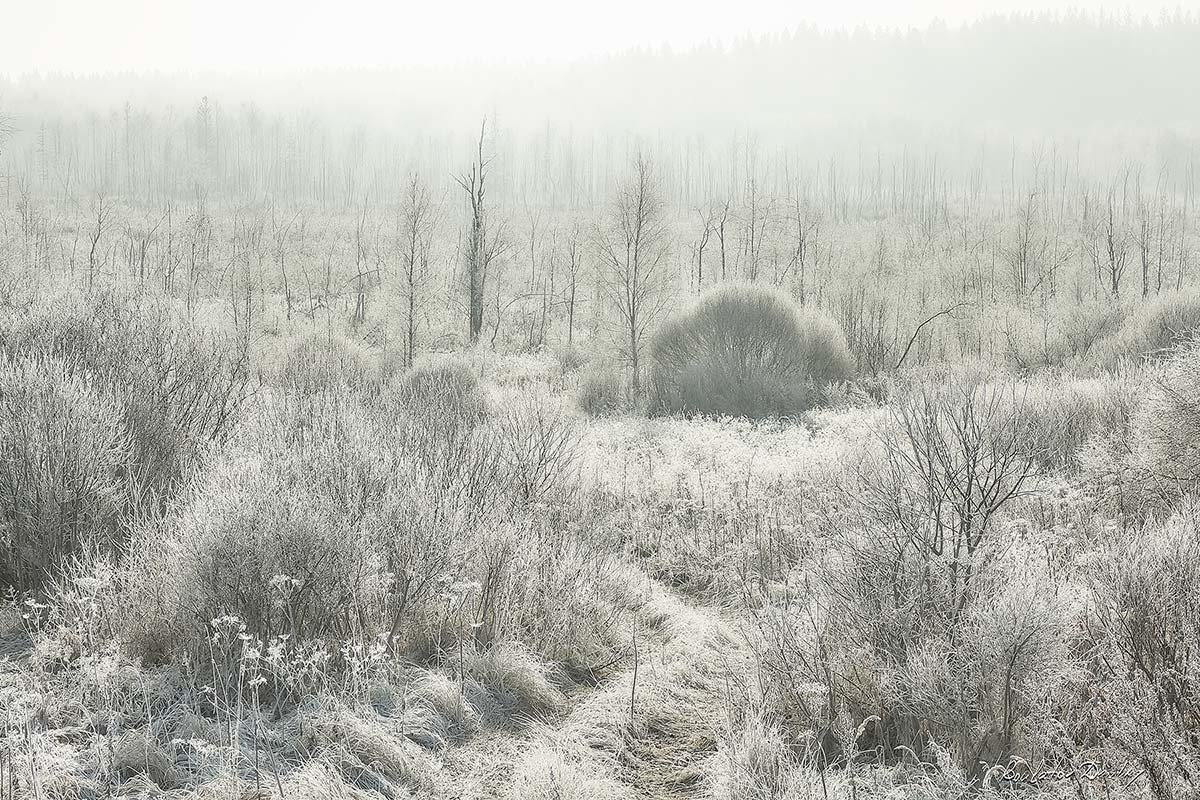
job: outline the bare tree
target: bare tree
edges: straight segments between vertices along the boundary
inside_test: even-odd
[[[1164,264],[1173,259],[1173,253],[1170,252],[1175,242],[1173,230],[1174,217],[1170,212],[1166,199],[1160,193],[1152,206],[1147,202],[1138,203],[1138,227],[1134,236],[1141,270],[1141,289],[1143,297],[1147,297],[1152,289],[1156,293],[1161,292],[1164,278],[1163,273]]]
[[[604,284],[617,315],[622,332],[622,353],[631,370],[632,384],[635,393],[640,387],[640,370],[644,346],[653,324],[665,307],[667,286],[670,279],[668,264],[669,229],[666,209],[653,168],[646,158],[639,154],[632,174],[620,189],[610,209],[609,217],[597,233],[598,252],[604,273]]]
[[[368,214],[369,208],[368,202],[365,198],[357,219],[354,236],[355,262],[355,274],[351,279],[355,287],[355,304],[351,319],[351,325],[356,328],[364,323],[367,315],[368,295],[371,280],[378,274],[370,268],[370,257],[371,245]]]
[[[808,267],[812,257],[820,227],[820,218],[800,196],[794,196],[791,203],[792,221],[795,226],[795,235],[794,246],[791,256],[791,268],[794,272],[797,285],[797,298],[803,305],[807,300]]]
[[[213,220],[208,210],[205,193],[198,188],[196,196],[195,207],[187,222],[188,231],[187,260],[187,281],[185,304],[189,317],[194,309],[202,275],[208,271],[214,246]]]
[[[272,255],[278,270],[284,295],[286,318],[290,321],[292,317],[293,307],[292,291],[287,270],[287,264],[288,246],[292,229],[302,213],[298,210],[288,219],[278,216],[276,207],[272,204],[271,213],[272,235]]]
[[[249,216],[235,221],[231,245],[230,261],[228,267],[228,281],[232,322],[243,355],[248,352],[254,334],[255,312],[254,294],[257,289],[260,295],[259,310],[263,307],[263,290],[262,283],[264,248],[264,220],[257,216]]]
[[[16,130],[13,117],[0,109],[0,155],[3,155],[3,146]]]
[[[527,348],[533,349],[543,343],[544,339],[551,296],[554,258],[547,256],[546,247],[543,241],[546,231],[546,224],[541,206],[527,206],[525,210],[528,221],[528,234],[527,241],[529,261],[529,282],[524,299],[538,301],[540,307],[530,312],[526,306],[525,320],[527,324]]]
[[[1026,201],[1019,209],[1014,229],[1009,237],[1001,244],[1000,251],[1010,268],[1012,278],[1014,295],[1019,299],[1024,297],[1028,288],[1031,274],[1039,266],[1044,243],[1037,226],[1036,203],[1036,193],[1030,193]]]
[[[573,344],[575,323],[577,312],[580,283],[583,277],[583,269],[585,242],[585,232],[581,223],[577,217],[568,226],[564,248],[567,270],[567,284],[564,290],[568,329],[568,344]]]
[[[892,413],[893,423],[882,432],[885,458],[873,486],[865,487],[864,501],[872,517],[893,525],[894,548],[899,551],[914,547],[924,562],[933,568],[922,570],[922,579],[929,582],[945,604],[939,611],[953,618],[960,614],[975,588],[972,581],[979,562],[974,556],[989,534],[994,535],[997,512],[1013,499],[1022,496],[1030,479],[1037,474],[1036,437],[1024,413],[1025,399],[1014,387],[992,387],[968,383],[920,389],[898,403]]]
[[[717,236],[719,245],[721,270],[721,279],[725,280],[727,276],[727,250],[726,246],[727,226],[730,221],[733,210],[731,199],[726,198],[714,214],[714,231]]]
[[[704,253],[715,231],[716,217],[715,209],[710,205],[696,210],[700,218],[701,230],[698,240],[692,245],[692,249],[696,266],[696,289],[698,293],[703,290],[704,264]]]
[[[745,277],[751,281],[758,280],[766,237],[772,219],[773,205],[773,198],[763,198],[757,179],[752,173],[747,181],[744,204],[745,211],[742,247],[746,257],[745,265],[746,273]]]
[[[417,326],[417,311],[422,299],[429,274],[433,237],[437,222],[435,209],[426,183],[419,173],[414,171],[409,178],[400,212],[398,240],[400,260],[400,291],[405,319],[405,335],[404,362],[406,367],[412,366],[415,357]]]
[[[92,223],[89,234],[88,279],[89,289],[94,285],[95,276],[97,271],[103,268],[106,261],[100,248],[100,244],[111,220],[114,211],[113,204],[102,194],[98,194],[95,199],[92,217]]]
[[[3,157],[6,143],[16,130],[13,117],[0,109],[0,157]],[[10,191],[11,176],[5,175],[6,189]]]
[[[1176,280],[1176,290],[1182,290],[1184,280],[1191,254],[1188,245],[1188,219],[1185,212],[1181,211],[1178,216],[1177,234],[1176,243],[1174,250],[1177,269]]]
[[[486,196],[486,184],[490,166],[495,157],[484,155],[486,119],[481,125],[475,159],[468,171],[455,179],[468,197],[470,216],[465,253],[467,276],[469,338],[472,343],[478,341],[483,322],[484,301],[489,263],[497,253],[497,248],[489,245],[485,204]],[[500,240],[494,238],[493,245]]]
[[[136,276],[140,284],[144,284],[146,277],[150,251],[157,240],[159,229],[166,220],[165,214],[151,224],[147,222],[136,226],[133,222],[127,222],[125,226],[127,266],[131,275]]]
[[[1122,279],[1126,268],[1129,254],[1129,238],[1123,222],[1117,214],[1114,192],[1110,191],[1100,217],[1095,233],[1088,239],[1088,249],[1099,280],[1115,298],[1119,296]]]

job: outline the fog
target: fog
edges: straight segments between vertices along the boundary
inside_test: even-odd
[[[0,800],[115,797],[404,800],[892,800],[908,798],[1197,800],[1200,774],[1200,15],[1141,2],[1108,9],[1013,0],[557,2],[3,1],[0,42]]]
[[[1074,13],[988,17],[961,24],[932,23],[921,28],[830,30],[811,25],[683,48],[646,48],[553,61],[490,64],[464,42],[463,59],[474,63],[355,68],[202,71],[68,75],[50,70],[9,78],[0,99],[15,131],[0,152],[4,172],[30,183],[58,181],[89,191],[122,191],[117,172],[124,169],[124,191],[147,191],[152,176],[158,191],[191,192],[181,170],[195,147],[196,118],[203,108],[224,155],[260,164],[258,178],[238,178],[250,201],[270,190],[268,162],[282,158],[281,141],[361,174],[353,191],[374,193],[382,202],[404,163],[423,163],[440,176],[452,172],[484,118],[490,119],[496,146],[508,154],[499,163],[517,182],[534,180],[556,160],[588,160],[593,184],[634,150],[656,149],[669,169],[715,181],[753,150],[754,158],[804,169],[879,170],[905,159],[929,160],[957,183],[982,170],[996,180],[1031,168],[1034,152],[1056,152],[1086,174],[1101,175],[1136,164],[1146,175],[1190,170],[1200,110],[1200,20],[1176,11],[1143,17]],[[141,176],[130,182],[131,158]]]
[[[686,49],[709,42],[729,44],[741,36],[773,34],[807,25],[833,30],[925,27],[937,19],[955,26],[988,15],[1022,13],[1071,13],[1082,4],[1065,0],[915,0],[901,4],[884,0],[848,0],[834,4],[810,0],[748,0],[735,4],[709,0],[612,1],[599,8],[537,0],[498,3],[470,0],[450,4],[349,0],[334,7],[314,1],[258,0],[254,2],[182,0],[166,3],[149,0],[111,0],[102,4],[80,0],[48,0],[37,3],[13,3],[6,9],[0,37],[0,73],[217,70],[288,72],[296,69],[564,61],[640,47]],[[1088,8],[1122,18],[1159,18],[1165,5],[1154,0],[1129,0]]]

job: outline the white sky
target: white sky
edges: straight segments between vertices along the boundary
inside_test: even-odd
[[[27,72],[104,72],[118,70],[286,70],[308,67],[343,67],[564,59],[646,45],[683,49],[708,40],[727,42],[742,34],[776,32],[810,22],[822,27],[888,26],[924,26],[937,17],[954,25],[991,12],[1065,11],[1076,8],[1112,13],[1157,16],[1165,0],[1125,0],[1101,5],[1092,0],[761,0],[495,0],[181,0],[0,0],[0,74],[14,75]]]

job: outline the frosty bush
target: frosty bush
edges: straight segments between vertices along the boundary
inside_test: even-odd
[[[324,390],[344,385],[356,389],[363,389],[368,382],[370,371],[368,359],[361,346],[356,342],[334,333],[313,333],[299,340],[288,349],[283,361],[280,374],[281,382],[291,391],[301,394],[314,394]]]
[[[574,485],[580,435],[572,419],[550,399],[534,396],[525,396],[511,400],[506,411],[497,421],[496,430],[500,452],[506,468],[510,497],[521,505],[529,505],[552,499],[565,500]]]
[[[301,639],[335,635],[345,638],[362,633],[367,600],[379,589],[380,567],[364,527],[372,501],[381,493],[385,478],[372,453],[376,443],[353,403],[345,398],[329,397],[323,403],[306,406],[302,422],[288,425],[288,407],[282,403],[266,409],[257,424],[248,429],[191,493],[185,506],[168,522],[177,543],[180,577],[179,597],[185,625],[206,625],[210,620],[231,614],[240,617],[251,633],[265,640],[282,633]]]
[[[1197,506],[1189,501],[1163,525],[1152,524],[1137,532],[1098,559],[1094,573],[1093,636],[1099,670],[1095,691],[1097,699],[1112,716],[1106,725],[1109,734],[1122,752],[1130,754],[1147,777],[1153,797],[1168,799],[1194,797],[1200,788],[1200,741],[1194,721],[1200,717],[1200,669],[1193,654],[1200,648],[1200,532]]]
[[[669,320],[655,336],[652,346],[652,383],[651,412],[740,416],[762,418],[800,414],[818,401],[818,389],[830,382],[844,380],[851,374],[852,360],[844,336],[835,323],[819,311],[797,307],[789,298],[778,291],[754,285],[742,284],[719,287],[703,297],[694,308]]]
[[[47,304],[18,319],[0,334],[0,347],[8,353],[38,355],[59,359],[71,373],[121,401],[121,421],[129,434],[131,458],[130,475],[131,503],[139,509],[158,511],[172,498],[212,443],[222,441],[232,428],[244,397],[246,378],[244,355],[228,336],[192,327],[174,319],[166,306],[128,300],[113,294],[96,295]]]
[[[1113,368],[1126,361],[1162,360],[1168,358],[1200,334],[1200,293],[1191,291],[1163,293],[1136,307],[1128,313],[1120,330],[1094,347],[1094,359],[1101,368]]]
[[[405,375],[399,386],[399,400],[414,413],[423,416],[438,433],[450,433],[470,430],[487,415],[488,407],[486,395],[478,379],[466,362],[451,359],[416,366]]]
[[[617,414],[626,406],[625,386],[622,376],[616,368],[609,364],[597,363],[587,368],[581,376],[578,388],[578,407],[588,416],[599,417]]]
[[[1200,345],[1192,345],[1167,364],[1162,371],[1153,374],[1141,407],[1135,417],[1134,428],[1146,490],[1153,497],[1167,500],[1200,489]]]
[[[1055,310],[1052,314],[1039,316],[1027,310],[1012,311],[1005,330],[1006,356],[1011,366],[1025,373],[1047,368],[1069,368],[1090,364],[1098,358],[1104,358],[1095,351],[1105,350],[1108,341],[1117,334],[1126,318],[1126,309],[1120,305],[1104,302],[1086,302]]]
[[[1041,465],[1046,468],[1075,472],[1081,465],[1081,459],[1088,447],[1098,440],[1127,437],[1139,402],[1138,392],[1140,385],[1135,376],[1120,374],[1111,377],[1080,379],[1065,375],[1048,378],[1034,378],[1023,384],[1015,397],[1030,434],[1030,440],[1038,445],[1035,451]]]
[[[763,617],[764,657],[781,679],[773,688],[798,736],[813,735],[825,759],[842,758],[835,731],[839,716],[849,712],[851,728],[876,717],[858,746],[876,748],[885,760],[901,758],[905,747],[920,755],[936,741],[950,748],[964,772],[974,773],[980,760],[992,761],[1019,750],[1039,691],[1067,670],[1061,604],[1052,591],[1045,562],[1036,548],[1020,548],[1002,535],[1002,514],[1011,500],[1022,495],[1035,466],[1025,421],[1009,390],[971,385],[921,388],[902,398],[880,435],[879,447],[864,465],[846,524],[831,528],[831,546],[814,571],[815,603],[806,591],[785,608]]]
[[[0,353],[0,555],[0,587],[33,588],[42,585],[68,557],[89,550],[111,550],[120,535],[116,519],[124,502],[125,472],[130,454],[129,439],[121,424],[122,406],[99,392],[87,377],[68,368],[61,360],[39,356],[14,358]]]
[[[363,398],[344,387],[311,395],[269,395],[161,529],[166,546],[153,545],[132,560],[124,582],[146,596],[160,618],[159,628],[130,617],[127,636],[159,650],[180,649],[203,652],[205,641],[194,636],[216,619],[235,617],[248,637],[265,642],[284,635],[290,642],[369,641],[416,659],[439,659],[452,641],[485,648],[514,635],[535,651],[559,657],[563,630],[534,630],[520,609],[538,595],[519,588],[534,577],[527,552],[514,544],[534,506],[572,489],[575,435],[571,421],[546,402],[526,400],[451,436],[439,435],[426,406],[384,405],[381,398]],[[571,646],[587,652],[604,629],[582,628]],[[154,590],[148,575],[166,575],[167,591]],[[578,561],[601,557],[589,547],[578,548]]]

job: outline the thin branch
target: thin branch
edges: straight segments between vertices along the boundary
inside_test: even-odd
[[[897,362],[894,369],[899,370],[920,333],[924,327],[944,315],[950,314],[962,307],[970,305],[964,301],[943,309],[937,312],[920,323],[916,328],[910,338],[903,352]]]

